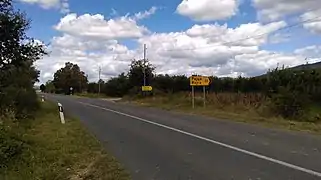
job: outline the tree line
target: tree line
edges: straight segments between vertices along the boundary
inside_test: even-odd
[[[266,74],[255,77],[240,77],[235,78],[229,77],[217,77],[213,76],[209,77],[211,81],[210,85],[205,88],[208,93],[257,93],[261,94],[266,98],[269,105],[274,112],[286,118],[298,118],[307,113],[311,104],[319,104],[321,97],[321,69],[299,69],[301,70],[286,68],[284,66],[269,70]],[[86,91],[89,93],[98,93],[100,83],[100,92],[108,96],[115,96],[119,97],[126,96],[142,96],[141,86],[144,84],[144,71],[146,76],[146,85],[153,86],[153,91],[148,95],[163,95],[184,92],[190,92],[191,89],[189,77],[182,75],[155,74],[155,67],[149,61],[139,60],[133,60],[130,65],[130,69],[127,73],[123,72],[105,82],[101,80],[98,82],[88,82],[86,75],[80,71],[79,66],[67,63],[65,67],[59,70],[55,73],[53,81],[47,82],[46,87],[52,87],[48,91],[61,93],[63,89],[66,94],[70,86],[74,87],[76,92]],[[202,91],[202,87],[195,87],[195,92]],[[75,72],[70,71],[72,66],[76,66]],[[76,77],[71,74],[76,74],[80,77]],[[74,77],[69,79],[67,77]]]

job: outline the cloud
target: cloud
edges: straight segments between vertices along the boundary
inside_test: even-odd
[[[306,58],[309,63],[314,63],[312,62],[320,61],[321,55],[320,57],[321,51],[321,46],[313,45],[311,46],[309,46],[295,50],[294,53],[298,55],[300,55]]]
[[[264,25],[257,23],[244,24],[234,28],[228,28],[227,25],[210,24],[200,25],[195,25],[184,32],[158,33],[143,37],[138,40],[140,44],[146,43],[148,48],[148,56],[152,63],[156,65],[158,73],[181,74],[190,75],[194,73],[223,76],[232,76],[238,74],[242,74],[247,76],[258,75],[267,71],[268,69],[276,66],[277,62],[291,66],[300,64],[302,58],[298,55],[291,55],[275,52],[271,52],[260,50],[260,46],[268,43],[268,37],[279,29],[285,26],[285,22],[281,21]],[[255,36],[257,38],[248,38]]]
[[[187,31],[188,36],[202,37],[206,37],[209,41],[213,42],[217,42],[224,43],[230,45],[251,46],[255,45],[259,45],[266,42],[268,35],[287,25],[285,21],[278,21],[280,22],[275,22],[264,25],[259,23],[255,23],[241,24],[240,26],[233,29],[231,28],[227,28],[226,24],[222,26],[217,24],[211,25],[212,24],[200,25],[195,25]]]
[[[41,7],[45,9],[56,8],[61,9],[59,10],[63,13],[68,13],[70,12],[69,7],[68,0],[19,0],[22,2],[30,4],[37,4],[41,6]]]
[[[221,20],[229,18],[233,16],[237,13],[238,5],[238,1],[236,0],[183,0],[177,7],[176,11],[180,14],[184,16],[186,16],[196,21],[206,21]]]
[[[275,33],[269,37],[269,43],[274,44],[276,44],[289,41],[291,40],[291,34],[289,33]]]
[[[61,32],[74,36],[92,39],[105,39],[105,40],[125,38],[137,38],[142,36],[146,33],[148,33],[148,29],[143,26],[139,26],[135,20],[129,17],[125,16],[113,19],[106,20],[104,16],[100,14],[90,15],[91,14],[86,14],[78,16],[74,13],[67,15],[60,20],[59,24],[55,26],[55,29]]]
[[[83,71],[88,75],[90,81],[98,81],[98,69],[100,65],[102,68],[102,78],[107,79],[114,76],[117,76],[120,72],[127,71],[131,59],[136,55],[134,51],[130,50],[125,46],[119,44],[117,40],[107,40],[101,41],[89,40],[85,40],[81,38],[65,34],[65,35],[58,37],[53,37],[51,44],[48,48],[51,54],[36,62],[37,68],[41,70],[40,82],[44,83],[48,80],[53,79],[53,74],[59,69],[63,67],[66,62],[70,62],[78,64]]]
[[[207,75],[226,76],[233,76],[240,75],[251,76],[263,74],[270,68],[276,67],[277,63],[292,66],[305,63],[305,58],[302,53],[287,53],[273,52],[262,50],[261,46],[269,43],[270,37],[277,34],[278,30],[286,25],[285,21],[280,21],[266,24],[256,23],[243,24],[234,28],[230,28],[226,25],[212,24],[194,25],[185,31],[164,33],[143,33],[147,31],[144,27],[139,26],[133,18],[127,16],[106,20],[100,15],[79,15],[72,14],[64,17],[55,28],[63,34],[52,38],[50,46],[51,55],[37,62],[37,66],[41,71],[41,83],[51,79],[54,72],[64,66],[65,62],[77,63],[80,67],[88,76],[90,81],[98,81],[98,67],[102,65],[102,78],[106,80],[128,70],[131,59],[141,59],[143,55],[143,45],[147,44],[147,57],[156,68],[156,73],[179,74],[191,75],[195,73]],[[138,45],[135,49],[130,49],[125,45],[120,43],[119,39],[134,38]],[[116,29],[123,29],[123,33]],[[120,23],[125,20],[127,23]],[[135,28],[138,33],[135,33]]]
[[[147,18],[152,15],[155,14],[155,13],[158,8],[154,6],[152,7],[148,10],[143,12],[139,12],[134,15],[135,19],[138,20],[144,19]]]
[[[309,30],[314,33],[319,34],[321,34],[321,9],[318,10],[309,12],[307,12],[302,15],[301,16],[301,20],[304,21],[309,21],[309,22],[303,24],[303,27]],[[314,20],[310,21],[309,20],[313,19]]]
[[[237,55],[235,58],[235,71],[238,72],[242,73],[247,76],[253,76],[265,73],[268,69],[275,68],[275,67],[284,65],[288,67],[290,67],[302,64],[305,62],[303,57],[299,55],[288,54],[284,53],[276,52],[271,52],[263,50],[262,50],[252,54],[247,54]]]
[[[321,8],[321,5],[320,0],[252,0],[253,2],[254,7],[258,10],[258,15],[259,19],[264,20],[274,21],[289,15],[301,14],[316,8]]]

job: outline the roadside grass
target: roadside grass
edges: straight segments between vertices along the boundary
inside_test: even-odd
[[[321,121],[317,120],[314,122],[302,119],[301,121],[295,120],[290,120],[274,116],[264,104],[265,99],[260,94],[247,94],[247,95],[227,93],[211,94],[207,94],[206,106],[204,109],[203,104],[202,93],[195,95],[195,107],[193,110],[192,106],[191,97],[186,93],[177,93],[179,94],[174,94],[150,97],[142,98],[133,98],[127,97],[122,100],[122,102],[128,102],[143,106],[160,108],[166,110],[199,115],[234,121],[257,124],[273,128],[279,128],[291,130],[311,132],[312,133],[321,133]],[[309,118],[317,116],[321,113],[321,106],[313,106],[311,110],[312,110]]]
[[[48,102],[44,102],[35,119],[30,121],[29,127],[23,135],[23,139],[25,143],[22,154],[9,163],[7,167],[0,170],[0,179],[7,180],[35,180],[39,179],[54,180],[124,180],[130,179],[129,175],[113,157],[105,152],[99,142],[90,134],[86,130],[77,119],[70,118],[66,117],[66,124],[62,125],[59,119],[57,107],[52,103]]]
[[[85,97],[92,98],[109,98],[109,97],[102,93],[100,94],[96,93],[98,94],[94,93],[76,93],[75,96]]]

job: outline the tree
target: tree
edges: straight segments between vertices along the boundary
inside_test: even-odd
[[[87,90],[88,93],[98,93],[98,88],[99,90],[98,83],[92,82],[90,83],[88,83]]]
[[[54,78],[53,83],[58,93],[69,93],[71,87],[73,88],[73,92],[81,92],[86,88],[88,81],[87,77],[83,71],[81,71],[78,65],[73,63],[67,62],[64,67],[60,69],[54,74]]]
[[[55,87],[52,81],[50,80],[46,82],[45,87],[46,87],[45,91],[48,93],[55,93]]]
[[[131,63],[129,73],[128,71],[128,76],[130,84],[133,87],[139,87],[144,85],[144,71],[145,73],[145,81],[146,85],[151,85],[151,82],[154,76],[154,72],[155,68],[152,64],[150,64],[148,60],[144,61],[145,60],[133,60]]]
[[[19,126],[21,120],[33,115],[38,106],[37,96],[33,87],[35,82],[37,82],[39,73],[34,67],[34,62],[40,58],[45,54],[45,49],[43,45],[35,42],[34,40],[26,35],[30,22],[23,13],[14,9],[11,0],[1,0],[0,3],[0,141],[0,168],[4,167],[11,162],[13,158],[20,154],[25,146]]]
[[[37,98],[33,87],[34,83],[38,81],[39,71],[36,70],[34,66],[34,62],[46,54],[45,49],[43,44],[37,43],[25,34],[28,29],[31,21],[27,19],[24,13],[13,9],[12,0],[2,0],[0,3],[0,93],[6,95],[1,99],[0,108],[2,111],[5,107],[12,107],[16,115],[23,116],[34,110],[37,106]]]
[[[118,77],[112,78],[104,85],[104,90],[103,90],[107,96],[115,96],[119,97],[123,96],[127,94],[131,88],[130,84],[129,79],[125,74],[126,73],[121,73]]]

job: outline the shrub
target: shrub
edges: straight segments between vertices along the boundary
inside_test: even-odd
[[[15,114],[17,119],[23,119],[32,117],[34,112],[39,108],[39,104],[37,100],[37,96],[36,92],[32,89],[26,89],[18,88],[14,86],[10,86],[3,89],[3,95],[0,102],[1,112],[3,115],[6,109],[10,109]]]
[[[308,107],[309,99],[306,94],[298,92],[299,91],[292,91],[288,89],[290,88],[284,87],[280,87],[277,94],[273,94],[271,100],[272,104],[271,108],[276,114],[280,115],[285,118],[289,118],[296,119],[303,116],[308,111]]]
[[[9,116],[4,116],[0,117],[0,164],[0,168],[3,168],[7,166],[10,161],[19,156],[22,152],[24,144],[24,142],[22,139],[21,134],[19,134],[19,129],[17,124],[14,120],[13,115]]]

